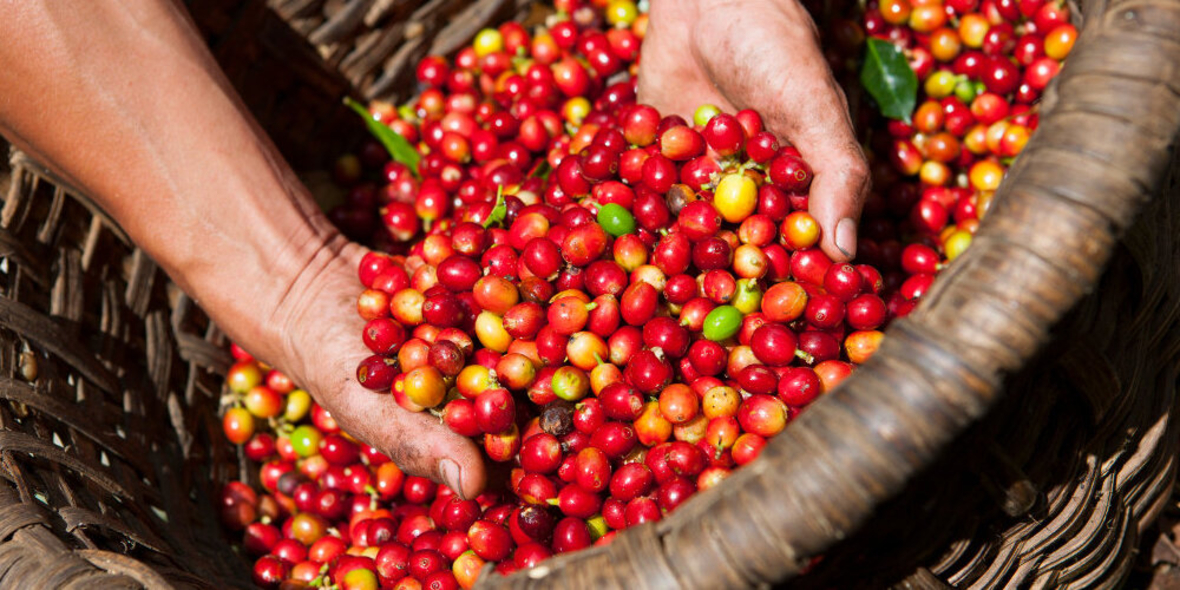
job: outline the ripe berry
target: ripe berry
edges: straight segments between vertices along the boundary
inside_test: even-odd
[[[804,315],[809,323],[817,328],[824,329],[834,328],[842,322],[845,312],[845,306],[837,297],[827,294],[817,294],[808,300]]]
[[[853,328],[859,330],[872,330],[882,325],[887,317],[887,309],[883,300],[878,296],[871,294],[863,294],[849,301],[846,306],[846,318],[849,325]]]
[[[774,184],[786,192],[799,194],[806,193],[811,183],[812,173],[809,166],[799,157],[788,155],[780,155],[771,161],[768,167],[768,176]]]
[[[751,340],[751,348],[759,360],[771,366],[786,366],[794,360],[797,343],[797,338],[794,332],[782,324],[766,324],[755,331]]]
[[[739,223],[755,212],[758,200],[758,188],[754,180],[744,174],[728,174],[721,179],[714,192],[714,205],[724,219],[732,223]]]
[[[742,148],[745,141],[745,133],[740,123],[736,117],[724,113],[720,113],[710,118],[704,128],[703,133],[704,138],[709,147],[721,157],[727,157],[738,153]]]
[[[862,279],[860,273],[850,264],[845,263],[830,266],[824,275],[823,286],[827,293],[843,301],[849,301],[862,291]]]
[[[678,217],[678,224],[680,228],[689,239],[696,241],[705,239],[714,236],[720,228],[722,221],[721,215],[713,205],[704,201],[696,201],[689,204],[682,209]]]

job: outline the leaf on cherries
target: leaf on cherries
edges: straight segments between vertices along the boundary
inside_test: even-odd
[[[527,178],[539,178],[546,181],[553,170],[546,159],[541,159],[532,169],[528,174]]]
[[[414,175],[418,176],[418,167],[420,156],[416,148],[407,139],[379,120],[363,105],[348,97],[343,100],[347,106],[361,116],[371,134],[383,145],[394,160],[407,166]]]
[[[860,73],[860,82],[876,102],[884,115],[892,119],[897,119],[909,123],[916,104],[918,83],[917,77],[900,49],[891,42],[875,38],[867,39],[865,58]]]
[[[497,186],[497,195],[495,205],[485,221],[482,224],[484,228],[488,228],[495,224],[499,224],[503,222],[506,217],[507,207],[506,201],[503,194],[503,186]]]

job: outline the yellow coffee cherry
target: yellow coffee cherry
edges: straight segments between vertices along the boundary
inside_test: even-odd
[[[743,174],[734,173],[726,175],[718,184],[714,196],[714,205],[725,220],[734,223],[739,223],[751,215],[756,210],[758,190],[756,183],[750,178]]]

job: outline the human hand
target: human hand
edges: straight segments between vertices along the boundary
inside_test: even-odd
[[[355,273],[365,250],[338,237],[331,240],[312,257],[270,316],[274,327],[278,329],[280,345],[272,363],[314,395],[345,431],[385,453],[404,471],[445,483],[465,498],[473,498],[481,492],[485,483],[484,463],[474,443],[445,426],[438,418],[426,412],[416,413],[403,409],[387,391],[383,394],[368,391],[356,381],[356,365],[371,354],[359,338],[365,322],[356,313],[356,301],[360,286]]]
[[[708,103],[730,112],[749,107],[760,111],[769,130],[793,143],[814,171],[808,207],[823,229],[822,250],[835,261],[846,261],[856,254],[856,226],[869,183],[867,163],[853,133],[845,96],[835,81],[819,47],[816,29],[809,15],[796,0],[652,0],[648,33],[645,39],[639,74],[639,100],[667,113],[677,113],[689,119],[697,106]]]
[[[102,207],[208,314],[236,342],[307,389],[348,432],[386,453],[405,471],[446,483],[466,497],[474,497],[485,484],[484,466],[475,445],[428,414],[415,414],[401,408],[392,397],[363,389],[356,381],[356,364],[370,354],[360,337],[364,325],[355,308],[360,286],[356,272],[363,250],[340,236],[245,109],[180,5],[156,0],[105,0],[70,4],[55,2],[18,2],[0,23],[0,131],[65,177]]]

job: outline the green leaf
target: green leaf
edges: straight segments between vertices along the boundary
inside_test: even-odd
[[[546,181],[552,170],[546,159],[541,159],[528,174],[529,179],[535,177]]]
[[[367,108],[349,97],[345,97],[344,101],[347,106],[360,115],[365,122],[370,132],[387,150],[394,160],[407,166],[416,177],[417,175],[420,156],[417,150],[409,141],[385,124],[373,117]]]
[[[918,81],[901,50],[888,41],[869,37],[866,47],[866,53],[860,76],[861,83],[877,103],[882,113],[889,118],[902,120],[909,123],[916,104]]]
[[[483,227],[488,228],[495,224],[501,223],[505,219],[507,210],[506,201],[503,194],[503,186],[497,186],[497,199],[495,204],[487,219],[483,223]]]

